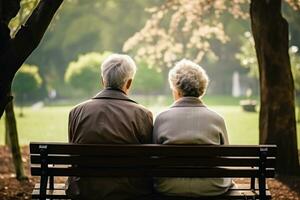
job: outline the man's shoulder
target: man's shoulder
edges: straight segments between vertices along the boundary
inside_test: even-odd
[[[149,115],[152,115],[152,113],[149,109],[142,105],[134,102],[133,101],[117,100],[116,103],[117,104],[120,106],[124,107],[126,109],[134,110],[140,112],[145,113]],[[102,105],[106,102],[99,99],[90,99],[88,100],[87,100],[78,104],[72,108],[70,112],[77,112],[82,110],[85,108],[87,108]],[[115,102],[115,100],[110,101],[113,102]]]
[[[71,108],[70,113],[71,113],[81,110],[86,106],[90,104],[92,100],[90,99],[85,101],[84,101],[76,105]]]
[[[152,116],[152,112],[147,108],[141,104],[136,103],[132,103],[132,105],[133,107],[141,112],[145,113]]]

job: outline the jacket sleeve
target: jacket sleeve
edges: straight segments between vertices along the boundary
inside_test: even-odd
[[[228,135],[224,119],[221,120],[221,126],[220,124],[221,131],[222,131],[220,135],[221,139],[221,145],[228,145],[229,143]]]
[[[140,142],[143,144],[148,144],[152,143],[152,139],[153,123],[153,116],[151,112],[150,111],[146,111],[144,114],[144,116],[141,120],[140,125],[141,125]]]
[[[71,144],[72,143],[73,133],[73,124],[72,126],[73,122],[72,123],[73,118],[72,111],[70,111],[68,121],[68,140]]]
[[[159,144],[159,137],[158,139],[159,135],[158,131],[159,123],[158,116],[157,116],[154,123],[153,131],[152,142],[155,144]]]

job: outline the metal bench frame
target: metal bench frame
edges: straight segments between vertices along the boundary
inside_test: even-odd
[[[35,187],[31,198],[45,199],[48,198],[68,198],[65,194],[59,195],[55,195],[56,188],[54,182],[54,176],[122,177],[182,177],[205,178],[230,177],[234,178],[238,177],[251,178],[250,187],[246,188],[243,186],[226,194],[214,197],[207,196],[196,198],[172,197],[155,194],[152,199],[259,199],[263,200],[272,198],[266,186],[266,178],[270,178],[274,177],[275,173],[276,153],[277,149],[275,145],[167,145],[145,144],[141,145],[127,144],[80,144],[58,143],[30,143],[31,167],[31,172],[32,176],[40,176],[40,185]],[[258,185],[256,185],[256,178]]]

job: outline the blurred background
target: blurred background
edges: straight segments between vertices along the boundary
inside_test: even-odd
[[[206,70],[210,78],[209,88],[204,98],[204,103],[219,113],[225,118],[231,143],[238,144],[258,144],[258,126],[259,94],[258,69],[249,18],[246,14],[240,14],[236,11],[228,12],[224,9],[214,7],[214,12],[220,10],[217,14],[206,15],[205,20],[198,26],[202,27],[200,40],[193,40],[193,35],[178,35],[174,34],[168,20],[172,22],[172,13],[160,13],[155,11],[164,1],[157,0],[108,0],[104,1],[94,0],[84,1],[70,0],[65,1],[49,28],[42,42],[17,74],[13,85],[20,142],[23,146],[31,141],[67,141],[68,113],[73,106],[91,97],[101,90],[100,77],[100,65],[104,58],[112,53],[126,53],[135,58],[138,68],[130,96],[131,98],[148,107],[155,115],[172,104],[171,92],[168,85],[167,78],[168,71],[172,64],[183,58],[193,59]],[[296,11],[286,3],[283,3],[283,15],[288,20],[290,27],[290,55],[297,96],[300,88],[300,37],[300,10]],[[10,25],[13,30],[17,30],[20,25],[28,17],[38,1],[32,0],[23,0],[21,12]],[[5,144],[5,133],[4,120],[0,120],[0,144]],[[240,4],[239,11],[248,13],[249,3]],[[172,33],[175,38],[156,39],[158,35],[162,36],[166,33]],[[186,32],[196,34],[197,32],[183,26],[176,26],[176,28],[187,28]],[[162,19],[161,14],[165,17],[156,25],[157,19]],[[298,130],[298,148],[300,142]],[[194,53],[195,49],[200,50]]]

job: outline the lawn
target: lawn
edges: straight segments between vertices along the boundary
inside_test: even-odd
[[[38,109],[33,109],[27,106],[24,110],[25,116],[21,118],[17,116],[17,122],[19,133],[20,144],[25,145],[32,141],[67,141],[67,133],[68,113],[72,106],[66,106],[65,104],[62,106],[48,106]],[[214,97],[212,98],[207,98],[205,101],[208,106],[220,114],[225,118],[229,137],[232,144],[258,144],[258,113],[251,113],[243,112],[238,104],[238,100],[231,101],[228,97],[223,98],[221,97]],[[146,100],[140,97],[136,97],[137,100],[147,106],[155,115],[169,106],[166,106],[171,102],[171,98],[159,97]],[[0,144],[4,144],[4,120],[1,118],[0,125]],[[298,135],[298,145],[300,148],[300,133]],[[18,116],[19,108],[16,108],[16,115]],[[297,128],[299,133],[300,129],[300,124]],[[218,105],[223,102],[226,105]]]

